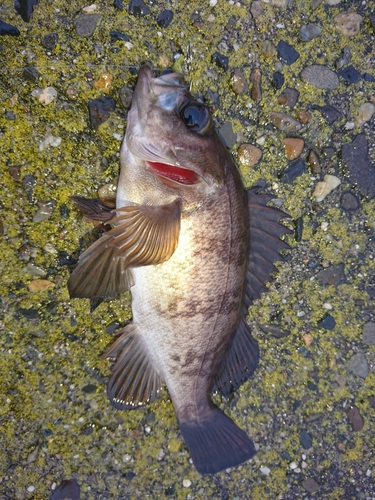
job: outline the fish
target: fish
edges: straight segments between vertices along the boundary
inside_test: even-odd
[[[121,410],[137,409],[159,398],[164,383],[172,400],[180,430],[196,468],[202,474],[213,474],[249,460],[257,452],[252,439],[210,399],[213,392],[227,397],[251,377],[259,362],[259,348],[246,321],[249,305],[266,290],[275,270],[274,262],[282,259],[280,252],[289,246],[282,238],[291,231],[281,221],[289,215],[268,204],[274,196],[260,193],[257,186],[245,191],[239,169],[216,131],[210,111],[205,104],[191,95],[182,74],[174,72],[155,77],[147,64],[140,68],[127,119],[127,126],[120,154],[120,172],[114,209],[106,207],[101,201],[75,197],[76,201],[86,216],[110,228],[82,254],[67,283],[71,298],[92,298],[114,297],[130,289],[132,300],[132,322],[122,329],[118,338],[102,357],[116,359],[107,387],[107,395],[112,405]]]

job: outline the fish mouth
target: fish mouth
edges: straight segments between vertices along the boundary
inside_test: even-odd
[[[182,167],[171,164],[156,162],[146,161],[147,166],[147,170],[151,171],[159,177],[160,177],[163,182],[170,184],[170,182],[179,184],[188,185],[194,185],[200,183],[202,179],[200,177],[197,173],[192,170]]]

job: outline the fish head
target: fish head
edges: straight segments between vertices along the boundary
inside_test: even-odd
[[[192,190],[207,194],[211,193],[223,184],[224,172],[223,162],[228,161],[229,154],[216,133],[210,112],[206,106],[191,95],[184,81],[183,75],[179,73],[170,73],[155,78],[150,67],[146,65],[140,68],[138,80],[133,96],[131,108],[128,114],[127,129],[121,151],[121,167],[127,169],[127,181],[134,176],[129,175],[129,170],[136,169],[139,174],[144,176],[146,172],[170,190]]]

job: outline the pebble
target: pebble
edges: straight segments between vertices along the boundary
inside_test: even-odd
[[[224,55],[219,53],[220,52],[215,52],[212,56],[211,61],[218,67],[226,71],[228,70],[229,59],[228,57]]]
[[[98,196],[101,201],[108,206],[113,207],[114,209],[115,205],[117,186],[117,180],[102,186],[98,189]]]
[[[239,163],[243,165],[248,167],[252,167],[256,165],[260,160],[262,156],[262,151],[257,147],[250,144],[242,144],[239,148],[237,152],[237,158]]]
[[[52,282],[47,280],[42,279],[38,279],[31,281],[28,285],[28,287],[29,291],[33,292],[42,291],[46,290],[55,286],[56,285]]]
[[[173,19],[174,13],[170,10],[164,10],[159,14],[157,18],[157,22],[158,26],[162,28],[166,28],[169,26]]]
[[[259,325],[260,329],[265,333],[269,334],[274,337],[280,339],[288,336],[291,332],[287,331],[283,329],[279,326],[274,324],[269,324],[267,325]]]
[[[103,123],[109,119],[110,113],[115,110],[116,104],[113,98],[108,96],[104,96],[90,101],[88,105],[89,111],[89,115],[90,121],[92,128],[96,129]]]
[[[130,108],[131,103],[133,94],[133,91],[129,88],[126,86],[124,86],[120,88],[118,92],[121,102],[126,109]]]
[[[356,406],[351,407],[347,412],[347,416],[352,426],[353,431],[357,432],[362,430],[362,429],[364,425],[364,420],[360,413],[358,407]]]
[[[129,14],[133,15],[136,17],[142,17],[146,16],[150,14],[150,10],[148,6],[146,5],[145,4],[143,0],[130,0],[128,7],[128,10]]]
[[[54,200],[49,200],[51,201],[43,202],[38,202],[39,208],[35,215],[33,217],[33,222],[37,223],[41,222],[45,220],[51,216],[53,211],[56,206],[56,201]]]
[[[93,85],[94,89],[102,90],[106,92],[109,92],[111,88],[113,80],[113,75],[110,73],[104,73],[100,74],[99,78]]]
[[[352,56],[351,55],[350,46],[345,46],[342,51],[339,58],[336,60],[335,65],[337,69],[340,69],[346,65],[350,62]]]
[[[358,14],[354,12],[343,12],[334,17],[334,22],[337,29],[345,36],[349,37],[354,36],[359,33],[360,29],[360,24],[363,18]]]
[[[22,0],[18,1],[18,0],[14,2],[14,6],[16,11],[20,15],[24,22],[29,22],[35,5],[36,5],[38,0]]]
[[[291,108],[293,108],[297,102],[299,97],[299,91],[293,88],[286,87],[281,93],[278,98],[279,105],[280,104],[285,105]]]
[[[302,429],[299,434],[299,438],[301,446],[305,449],[308,449],[312,447],[312,436],[304,429]]]
[[[319,490],[320,485],[316,482],[314,478],[308,478],[301,482],[303,487],[306,491],[310,493],[314,493]]]
[[[328,124],[331,124],[337,119],[341,116],[341,112],[337,110],[337,109],[330,105],[319,106],[317,105],[313,105],[311,109],[320,111],[324,118]]]
[[[313,340],[313,336],[309,333],[307,333],[303,335],[302,338],[305,344],[306,345],[308,346],[312,344],[314,339]]]
[[[258,61],[254,61],[254,62],[250,76],[250,80],[252,84],[251,91],[251,97],[256,103],[260,102],[262,98],[262,94],[261,83],[262,77],[260,69],[259,62]]]
[[[237,140],[237,136],[233,131],[233,130],[231,122],[225,122],[219,130],[219,135],[227,148],[232,148],[235,144]]]
[[[351,181],[357,184],[358,189],[362,195],[370,199],[375,197],[375,169],[368,159],[368,141],[365,134],[361,133],[356,136],[352,143],[343,145],[342,150],[342,157],[344,165],[348,170]]]
[[[319,157],[315,151],[314,150],[310,150],[307,157],[307,162],[310,168],[312,173],[315,174],[321,173],[321,167]]]
[[[96,28],[101,17],[99,14],[87,14],[79,16],[74,22],[74,25],[77,35],[84,38],[91,37],[94,32]]]
[[[371,119],[375,112],[375,106],[374,104],[370,102],[366,102],[361,105],[358,111],[358,114],[356,118],[356,122],[358,126],[362,126],[363,124],[367,122]]]
[[[192,481],[188,479],[184,479],[182,483],[183,483],[183,487],[187,488],[191,487],[192,483]]]
[[[46,271],[42,268],[30,262],[24,267],[23,272],[30,274],[31,276],[44,277],[47,275]]]
[[[269,475],[271,471],[269,467],[265,466],[261,467],[259,468],[261,469],[259,469],[262,474],[263,472],[263,474],[268,476]]]
[[[115,42],[120,40],[125,42],[129,42],[130,40],[130,36],[122,32],[115,30],[113,30],[109,32],[111,40],[111,42]]]
[[[304,25],[302,26],[299,33],[299,39],[302,41],[310,41],[315,38],[321,36],[322,32],[320,27],[312,23],[308,23],[310,24]]]
[[[340,265],[330,267],[322,270],[316,276],[317,280],[324,285],[332,285],[337,286],[341,283],[345,281],[344,264],[338,264]]]
[[[287,132],[296,132],[300,130],[302,126],[301,123],[289,115],[285,113],[281,112],[272,112],[270,115],[270,120],[273,125],[280,130]]]
[[[282,61],[284,63],[288,65],[292,65],[299,57],[299,53],[288,43],[284,41],[281,40],[278,44],[277,46],[277,50],[279,57]]]
[[[63,480],[59,486],[53,491],[48,500],[61,500],[67,498],[71,500],[79,500],[81,491],[77,479],[73,478],[66,480],[68,479]]]
[[[122,12],[124,10],[123,1],[121,0],[114,0],[113,6]]]
[[[24,79],[32,83],[36,83],[38,79],[42,76],[40,72],[35,68],[32,66],[28,66],[23,69],[23,75]]]
[[[61,143],[62,141],[61,137],[56,137],[52,135],[48,135],[39,145],[39,151],[42,151],[50,146],[54,147],[58,147]]]
[[[32,174],[28,174],[24,176],[23,181],[23,186],[27,195],[29,201],[32,202],[33,200],[33,193],[34,187],[36,182],[34,177]]]
[[[365,356],[362,352],[353,355],[350,359],[347,365],[347,370],[351,372],[355,375],[361,378],[365,379],[368,375],[370,370]]]
[[[11,25],[0,20],[0,36],[6,36],[4,35],[13,36],[19,36],[20,34],[19,29]]]
[[[284,77],[282,73],[277,71],[273,73],[271,82],[276,89],[280,89],[283,87],[284,83]]]
[[[300,158],[297,159],[291,162],[287,169],[284,170],[281,177],[281,182],[291,184],[295,179],[301,175],[306,172],[306,166],[304,160]]]
[[[362,333],[363,334],[362,341],[364,343],[368,345],[375,345],[375,323],[373,322],[369,322],[364,325]]]
[[[91,13],[95,11],[97,9],[97,5],[96,4],[93,4],[86,6],[82,8],[82,11],[87,13]]]
[[[334,318],[331,314],[327,313],[326,313],[321,320],[317,322],[317,326],[320,328],[322,328],[328,330],[334,330],[335,326],[336,326],[336,322]]]
[[[277,51],[276,47],[273,44],[270,40],[264,40],[262,44],[262,51],[265,58],[271,59],[276,55]]]
[[[314,190],[313,195],[316,199],[319,202],[323,201],[326,196],[337,187],[341,184],[341,180],[337,177],[332,175],[326,174],[324,180],[317,183]]]
[[[54,100],[55,100],[57,96],[57,92],[55,88],[53,87],[47,87],[43,89],[36,88],[31,93],[32,97],[37,97],[39,101],[40,102],[45,106],[49,104]]]
[[[353,211],[357,210],[360,206],[360,202],[359,199],[355,194],[350,191],[346,191],[346,192],[342,194],[340,201],[341,207],[345,210],[351,212],[349,211]]]
[[[345,67],[345,68],[338,71],[338,75],[345,80],[346,84],[350,84],[359,82],[361,78],[361,74],[351,65]]]
[[[293,160],[299,157],[303,150],[304,146],[304,140],[299,138],[286,138],[282,140],[285,148],[286,155],[288,160]]]
[[[318,88],[328,90],[334,90],[339,84],[339,80],[337,75],[330,69],[324,65],[315,64],[308,66],[303,69],[300,76],[303,81],[312,85]]]
[[[252,15],[255,19],[261,16],[263,12],[263,8],[262,3],[260,0],[253,0],[250,7],[250,11]]]
[[[53,50],[56,46],[58,42],[58,38],[59,38],[57,33],[51,33],[44,35],[41,40],[41,42],[42,46],[49,50]]]
[[[241,71],[237,68],[236,68],[232,76],[232,88],[235,93],[240,95],[245,94],[248,90],[248,85],[246,80],[244,76]]]
[[[304,124],[308,123],[311,120],[312,116],[311,112],[307,110],[303,109],[299,109],[297,115],[298,120],[302,122]]]
[[[275,7],[281,8],[285,8],[289,6],[293,1],[294,0],[262,0],[263,3],[268,4]]]

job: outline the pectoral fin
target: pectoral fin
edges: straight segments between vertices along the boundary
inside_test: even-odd
[[[108,383],[107,390],[108,397],[112,405],[117,408],[123,410],[134,409],[144,404],[150,403],[156,399],[160,394],[162,382],[160,376],[149,360],[142,339],[137,330],[137,326],[132,323],[123,329],[122,334],[103,356],[105,358],[116,357],[117,359],[113,369],[112,375]]]
[[[177,247],[180,229],[180,202],[177,200],[170,204],[159,206],[147,206],[133,205],[116,209],[117,215],[107,223],[116,225],[111,230],[107,232],[87,249],[80,257],[78,265],[70,277],[68,286],[71,297],[106,297],[115,295],[129,289],[132,285],[132,276],[129,268],[142,266],[159,264],[169,259]]]

